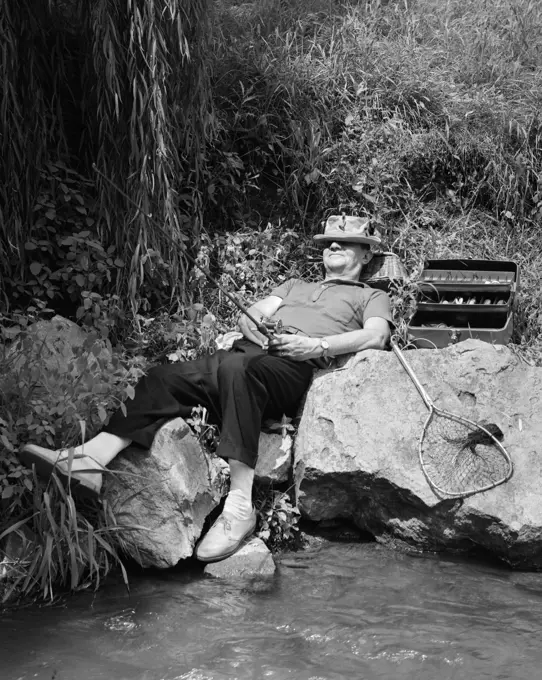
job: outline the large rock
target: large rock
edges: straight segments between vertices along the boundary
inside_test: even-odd
[[[430,489],[421,470],[417,455],[418,441],[428,412],[414,385],[391,352],[366,351],[350,357],[341,370],[319,372],[308,393],[295,445],[295,471],[302,515],[316,521],[334,519],[352,520],[360,529],[370,532],[382,542],[403,542],[424,550],[466,550],[476,547],[486,550],[516,567],[542,569],[542,511],[541,494],[542,470],[542,370],[521,362],[508,347],[469,340],[445,349],[409,351],[405,355],[436,405],[474,419],[497,423],[504,432],[504,444],[513,458],[514,474],[508,482],[492,490],[459,500],[440,499]]]
[[[117,521],[121,527],[127,551],[142,567],[167,568],[192,555],[196,543],[202,532],[205,520],[227,490],[227,464],[220,459],[205,452],[183,419],[177,418],[164,425],[157,434],[149,451],[134,447],[129,447],[109,465],[114,474],[108,475],[105,488],[105,498],[110,503]]]
[[[293,438],[289,433],[285,433],[285,435],[261,432],[259,441],[258,458],[255,470],[255,479],[261,483],[270,485],[283,483],[288,481],[292,463]]]
[[[192,555],[195,544],[201,535],[206,518],[218,504],[229,487],[229,467],[226,462],[205,452],[184,420],[178,418],[167,423],[159,430],[149,451],[130,446],[108,466],[114,474],[107,477],[104,497],[110,503],[118,524],[125,528],[122,532],[128,554],[144,567],[167,568]],[[261,433],[260,455],[255,475],[259,482],[268,483],[284,481],[290,469],[292,441],[289,434],[283,439],[281,435]],[[254,568],[254,555],[246,560],[246,570]],[[242,567],[236,562],[236,571]]]
[[[24,348],[32,357],[37,358],[50,370],[65,370],[73,360],[77,358],[83,350],[87,350],[86,345],[89,345],[89,333],[75,323],[57,314],[52,319],[39,321],[31,325],[26,329],[25,334],[29,344]],[[105,359],[110,359],[111,353],[104,341],[92,339],[92,345],[96,341],[99,352],[98,356]],[[16,341],[13,350],[17,351],[20,342]]]

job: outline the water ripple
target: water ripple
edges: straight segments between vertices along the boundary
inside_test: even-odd
[[[54,673],[59,680],[294,680],[343,680],[347,678],[370,680],[459,680],[467,677],[479,680],[531,680],[538,677],[542,656],[538,637],[542,624],[542,587],[539,575],[518,575],[483,564],[393,553],[373,544],[338,544],[314,552],[283,555],[276,577],[230,582],[192,576],[134,577],[130,596],[116,586],[107,587],[95,595],[82,594],[69,600],[66,607],[20,610],[0,619],[1,680],[50,680]]]

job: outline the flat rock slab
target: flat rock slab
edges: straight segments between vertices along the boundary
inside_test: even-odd
[[[248,541],[232,556],[222,561],[207,564],[203,572],[214,577],[227,579],[239,577],[256,576],[270,576],[275,573],[276,567],[270,551],[262,540],[258,538],[253,538]]]
[[[512,456],[514,467],[513,479],[495,489],[460,500],[442,499],[434,494],[426,482],[417,458],[418,442],[428,412],[415,387],[393,353],[369,350],[350,357],[341,370],[319,372],[315,378],[307,396],[295,445],[295,469],[301,513],[313,521],[337,519],[349,520],[384,543],[404,543],[425,550],[467,550],[480,547],[517,568],[542,569],[542,370],[523,363],[508,347],[491,345],[477,340],[468,340],[441,350],[418,350],[404,353],[420,381],[437,405],[474,420],[496,423],[504,433],[504,445]]]

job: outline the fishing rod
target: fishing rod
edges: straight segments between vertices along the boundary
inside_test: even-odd
[[[186,249],[181,247],[185,256],[191,264],[204,274],[210,282],[214,285],[251,321],[256,324],[257,330],[268,338],[272,338],[274,333],[281,331],[281,321],[274,322],[263,317],[258,321],[237,298],[223,288],[207,269],[201,266],[193,256],[188,253]],[[174,239],[151,214],[147,213],[125,192],[109,178],[93,163],[92,166],[96,173],[102,177],[109,184],[134,207],[175,247],[179,247],[179,244]]]

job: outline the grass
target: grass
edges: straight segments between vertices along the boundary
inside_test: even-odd
[[[319,219],[339,209],[368,215],[384,236],[386,245],[400,255],[414,279],[426,258],[469,257],[517,260],[521,273],[515,343],[538,348],[541,325],[540,244],[539,225],[542,218],[542,6],[532,0],[463,1],[419,0],[412,2],[303,2],[275,3],[259,0],[252,3],[221,2],[214,43],[214,94],[225,137],[259,181],[260,197],[272,196],[272,213],[281,212],[306,233],[317,229]],[[397,299],[397,309],[406,309],[406,300]]]
[[[67,491],[56,475],[52,475],[45,491],[34,478],[33,506],[23,519],[11,523],[0,535],[0,539],[7,539],[11,534],[18,535],[20,547],[17,556],[12,562],[3,588],[0,592],[0,602],[6,603],[21,599],[35,598],[53,601],[61,591],[98,588],[113,566],[121,569],[126,586],[128,586],[128,577],[121,558],[123,542],[121,531],[127,528],[118,526],[109,506],[99,507],[91,502],[84,506]]]

